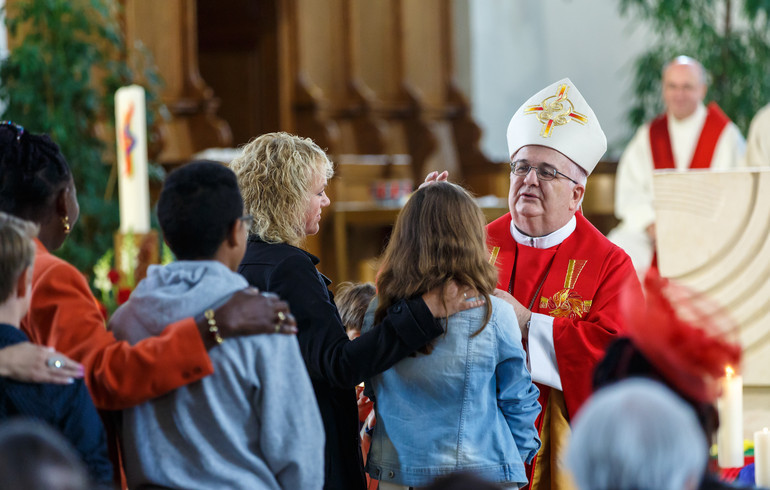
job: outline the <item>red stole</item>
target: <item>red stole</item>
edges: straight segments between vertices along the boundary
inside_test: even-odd
[[[712,101],[707,108],[707,115],[689,167],[693,169],[710,168],[714,151],[720,135],[730,121],[721,109]],[[653,163],[655,169],[675,169],[675,165],[667,121],[667,114],[663,113],[651,122],[649,132]]]
[[[507,214],[488,225],[488,245],[492,254],[496,256],[494,261],[499,273],[497,287],[504,290],[511,291],[514,297],[525,306],[529,306],[531,300],[541,282],[542,286],[532,308],[533,312],[545,314],[557,318],[584,319],[590,310],[593,296],[598,286],[597,281],[600,277],[608,247],[598,247],[596,242],[584,237],[587,227],[598,233],[579,212],[576,216],[578,227],[560,246],[544,250],[540,250],[517,244],[510,235],[511,215]],[[545,282],[541,281],[546,273]]]
[[[630,260],[610,242],[578,212],[576,230],[557,247],[541,289],[531,311],[554,317],[554,340],[558,364],[565,367],[560,370],[566,404],[571,417],[591,393],[592,367],[602,358],[607,344],[616,337],[621,329],[622,315],[617,296],[630,276],[636,278]],[[545,271],[534,274],[538,278],[533,282],[531,272],[514,271],[514,267],[530,269],[528,265],[522,265],[526,258],[538,255],[527,247],[516,244],[510,233],[511,215],[507,214],[487,225],[489,250],[499,273],[497,287],[504,290],[512,290],[516,299],[527,307]],[[603,286],[607,289],[601,296],[598,310],[594,311],[596,291]],[[518,250],[524,250],[517,261]]]

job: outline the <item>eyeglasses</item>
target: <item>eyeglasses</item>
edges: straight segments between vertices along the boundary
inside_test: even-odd
[[[562,173],[551,167],[545,165],[536,167],[524,164],[518,164],[511,162],[510,164],[511,168],[511,172],[515,175],[522,177],[526,177],[530,170],[535,170],[538,180],[545,181],[553,181],[557,176],[561,176],[578,185],[579,183],[563,173]]]
[[[238,218],[238,219],[243,222],[244,225],[247,230],[250,230],[254,220],[253,216],[249,214],[248,214]]]

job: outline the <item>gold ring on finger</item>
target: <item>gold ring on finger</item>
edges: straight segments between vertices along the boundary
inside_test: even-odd
[[[287,318],[285,314],[281,311],[280,310],[277,314],[279,322],[285,322]]]

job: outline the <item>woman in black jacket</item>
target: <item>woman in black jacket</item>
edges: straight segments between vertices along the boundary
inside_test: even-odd
[[[246,209],[254,218],[246,253],[238,271],[255,287],[275,293],[288,302],[297,322],[300,348],[314,388],[326,432],[325,489],[362,489],[366,487],[358,436],[358,417],[354,386],[366,378],[381,372],[443,333],[442,324],[436,318],[480,305],[479,301],[464,301],[464,288],[454,285],[445,291],[438,289],[412,299],[400,301],[392,306],[383,322],[371,331],[352,341],[348,338],[329,289],[331,281],[316,270],[319,259],[301,248],[305,238],[318,232],[322,209],[331,203],[324,190],[333,174],[332,165],[323,151],[311,140],[284,133],[270,133],[256,138],[243,148],[243,153],[230,164],[238,179]]]

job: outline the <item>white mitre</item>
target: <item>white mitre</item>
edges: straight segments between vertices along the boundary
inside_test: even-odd
[[[539,145],[557,150],[585,170],[587,174],[591,173],[607,149],[606,137],[593,111],[577,88],[567,77],[543,89],[528,99],[514,114],[507,129],[508,152],[511,157],[522,147],[528,145]]]

